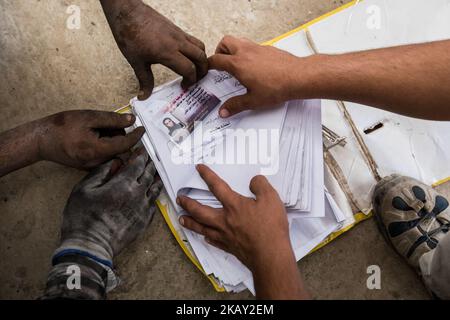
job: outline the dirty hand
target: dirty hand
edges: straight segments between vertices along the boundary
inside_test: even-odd
[[[123,248],[136,239],[148,226],[156,209],[154,202],[162,189],[162,182],[155,180],[156,168],[145,152],[141,149],[130,157],[127,164],[122,164],[121,160],[116,159],[97,168],[75,187],[64,210],[61,237],[61,245],[57,252],[69,249],[74,249],[87,252],[100,259],[112,262],[114,257],[121,252]]]
[[[187,88],[194,84],[206,75],[208,67],[204,44],[199,40],[183,31],[166,18],[140,0],[102,0],[101,2],[117,43],[120,49],[134,70],[140,84],[140,92],[139,99],[146,99],[151,95],[155,81],[150,67],[154,64],[162,64],[168,67],[183,77],[182,87]]]
[[[126,135],[124,129],[134,124],[136,118],[132,115],[122,115],[112,112],[105,112],[99,111],[86,110],[82,111],[69,111],[56,114],[48,117],[41,120],[39,132],[39,156],[40,160],[46,160],[77,168],[90,169],[109,160],[114,156],[126,152],[131,148],[138,143],[145,131],[144,128],[139,128]]]
[[[289,228],[286,211],[278,194],[265,177],[257,176],[251,181],[250,188],[257,198],[255,199],[245,197],[233,191],[225,182],[206,166],[200,164],[197,169],[200,175],[207,184],[210,190],[223,205],[223,209],[215,209],[201,204],[187,197],[179,197],[178,201],[180,206],[190,214],[180,217],[180,223],[186,228],[205,236],[207,242],[234,255],[252,271],[262,263],[266,264],[273,259],[273,255],[278,255],[280,251],[285,252],[292,252],[289,236]]]
[[[298,69],[301,63],[301,59],[291,54],[273,47],[267,46],[262,46],[245,39],[226,36],[221,41],[216,50],[216,54],[209,58],[209,68],[228,72],[238,79],[248,90],[247,94],[229,99],[222,107],[220,111],[221,117],[226,118],[245,110],[269,107],[295,98],[296,82],[297,73],[292,71]]]

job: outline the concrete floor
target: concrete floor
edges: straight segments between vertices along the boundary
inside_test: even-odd
[[[0,132],[27,121],[64,110],[86,108],[112,110],[127,103],[137,92],[137,85],[132,71],[117,49],[98,2],[90,0],[1,0],[0,5],[0,96],[2,116]],[[84,173],[49,163],[40,163],[0,179],[0,299],[34,299],[42,293],[49,268],[50,257],[57,244],[62,210],[74,184],[81,179]],[[386,244],[376,229],[374,221],[367,221],[324,248],[301,261],[299,267],[314,297],[324,299],[425,299],[429,296],[417,276]],[[270,39],[335,8],[349,1],[315,0],[189,0],[146,0],[186,31],[205,41],[209,54],[224,34],[244,36],[259,42]],[[184,256],[159,214],[146,234],[117,259],[117,266],[124,284],[109,297],[113,299],[233,299],[252,298],[248,292],[235,295],[215,293],[209,283]],[[75,31],[66,30],[66,7],[72,4],[80,5],[82,12],[82,29]],[[382,290],[371,290],[366,289],[367,267],[374,264],[380,265],[382,273]],[[171,72],[161,67],[155,67],[157,82],[162,83],[174,78]]]

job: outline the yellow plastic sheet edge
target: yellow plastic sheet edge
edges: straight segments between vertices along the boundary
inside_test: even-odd
[[[265,45],[272,45],[277,42],[286,38],[291,35],[296,33],[299,31],[306,29],[312,25],[331,16],[352,6],[356,4],[362,0],[354,0],[337,8],[329,12],[298,27],[290,31],[271,40],[264,43],[262,44]]]

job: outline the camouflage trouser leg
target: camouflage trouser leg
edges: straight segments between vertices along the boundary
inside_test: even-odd
[[[439,243],[435,249],[423,255],[419,261],[420,267],[424,281],[429,290],[431,290],[438,298],[443,299],[450,300],[450,231]]]

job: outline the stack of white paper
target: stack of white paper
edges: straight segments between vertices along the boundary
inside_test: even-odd
[[[182,90],[178,80],[157,89],[147,101],[132,100],[132,107],[138,119],[136,124],[145,126],[146,132],[143,142],[157,168],[165,187],[172,206],[178,214],[185,214],[176,203],[176,196],[183,194],[212,207],[221,207],[220,203],[209,190],[196,171],[195,164],[205,163],[228,183],[233,190],[245,196],[253,197],[248,186],[252,178],[260,174],[265,175],[279,193],[286,207],[290,223],[291,239],[297,259],[301,259],[332,232],[339,228],[343,218],[333,199],[324,193],[324,173],[322,147],[322,134],[320,101],[291,101],[265,111],[248,111],[228,119],[221,119],[218,115],[219,108],[230,97],[243,94],[247,91],[236,79],[226,73],[213,70],[199,83],[187,91]],[[214,275],[228,291],[240,291],[247,288],[253,291],[252,274],[235,257],[207,244],[201,236],[186,230],[185,235],[206,273]]]

